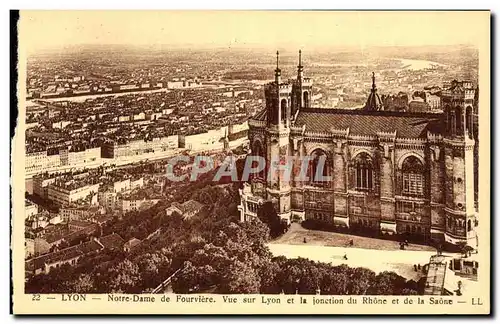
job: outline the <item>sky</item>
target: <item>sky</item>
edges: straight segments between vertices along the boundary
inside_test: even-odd
[[[356,46],[360,47],[379,46],[390,46],[451,45],[461,44],[474,45],[489,16],[489,12],[468,12],[464,11],[448,12],[425,11],[415,12],[381,12],[365,11],[359,12],[305,11],[130,11],[20,11],[19,37],[29,53],[35,53],[44,49],[87,44],[160,45],[182,46],[188,44],[192,46],[235,47],[257,46],[262,47],[288,46],[293,47]]]

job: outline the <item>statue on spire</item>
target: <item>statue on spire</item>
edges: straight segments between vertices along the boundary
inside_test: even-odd
[[[383,103],[378,93],[377,94],[377,90],[375,82],[375,74],[376,73],[372,72],[372,86],[371,91],[364,107],[364,110],[371,111],[376,111],[383,110]]]

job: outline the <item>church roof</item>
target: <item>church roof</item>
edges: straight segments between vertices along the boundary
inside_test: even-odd
[[[306,124],[306,131],[319,132],[329,132],[333,129],[345,129],[349,128],[350,134],[354,135],[371,136],[375,136],[379,132],[397,132],[396,136],[399,138],[426,138],[428,130],[439,133],[441,128],[442,122],[441,114],[415,113],[383,111],[346,110],[340,109],[301,109],[295,122],[295,126],[301,127]]]
[[[263,109],[255,114],[252,118],[252,119],[260,121],[265,121],[266,119],[267,113],[266,109]]]

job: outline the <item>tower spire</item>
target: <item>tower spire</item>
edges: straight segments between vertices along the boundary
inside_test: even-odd
[[[301,50],[299,50],[299,62],[297,68],[298,77],[297,78],[299,82],[302,82],[303,74],[302,57],[301,53],[302,54]]]
[[[364,107],[365,110],[370,111],[374,111],[383,110],[383,103],[379,95],[378,95],[376,86],[375,81],[375,74],[376,73],[372,72],[372,87],[366,103]]]
[[[275,78],[276,83],[278,86],[281,82],[281,71],[279,67],[279,51],[277,51],[276,54],[276,61]]]

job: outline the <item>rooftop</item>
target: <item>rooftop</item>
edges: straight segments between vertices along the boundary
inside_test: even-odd
[[[62,261],[69,260],[88,253],[101,249],[102,247],[100,244],[94,241],[90,241],[74,246],[55,252],[38,257],[30,260],[26,262],[26,269],[38,269],[42,268],[45,264],[49,264]]]
[[[439,126],[442,121],[440,114],[416,113],[386,111],[370,111],[354,110],[332,109],[301,109],[296,120],[295,125],[300,127],[306,124],[306,131],[321,132],[329,132],[333,129],[345,129],[349,128],[350,134],[366,136],[376,136],[378,132],[396,132],[396,136],[400,138],[425,138],[427,135],[427,131]]]
[[[88,227],[94,225],[93,223],[84,221],[75,220],[71,220],[68,224],[69,226],[73,226],[84,227],[82,228]]]
[[[112,249],[122,249],[125,243],[124,239],[119,235],[115,233],[99,238],[98,241],[105,247],[103,248]]]

